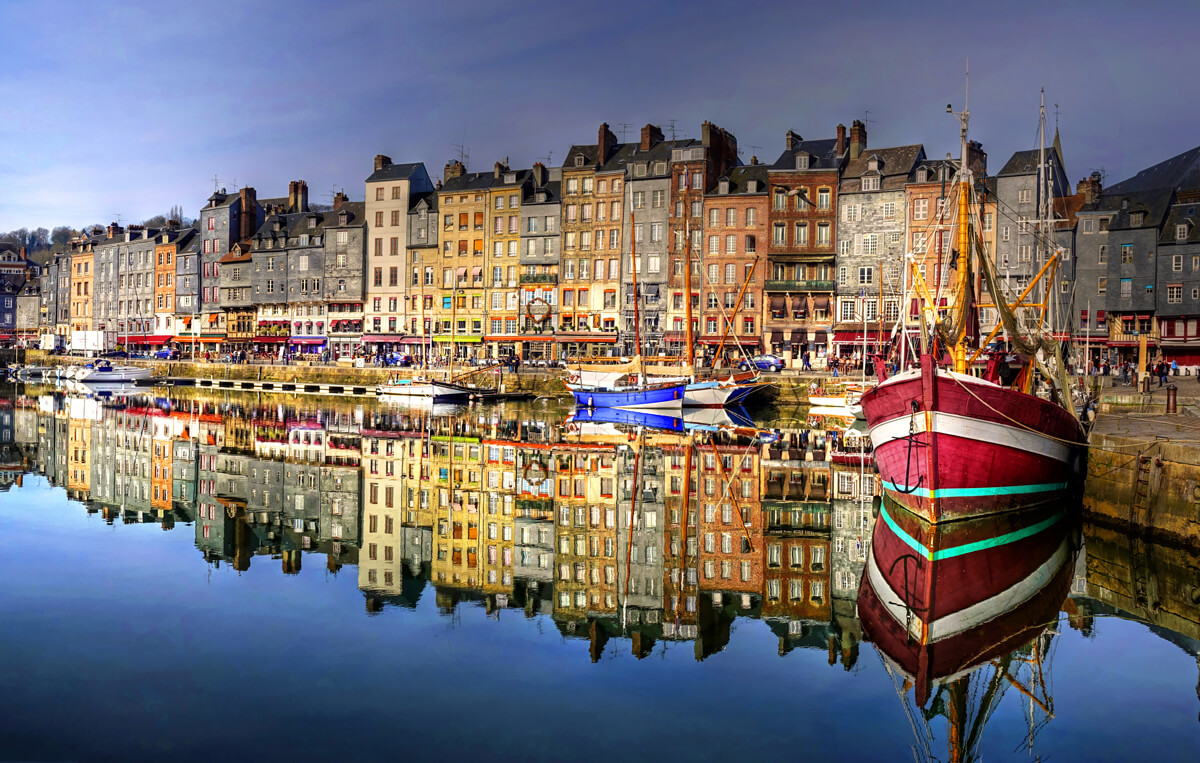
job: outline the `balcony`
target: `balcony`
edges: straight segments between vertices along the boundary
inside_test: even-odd
[[[559,277],[555,274],[521,274],[518,281],[522,284],[557,284]]]
[[[833,292],[836,283],[832,280],[766,280],[765,285],[765,291],[787,291],[792,292],[825,291]]]

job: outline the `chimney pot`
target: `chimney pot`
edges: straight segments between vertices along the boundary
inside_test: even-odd
[[[787,150],[795,150],[803,139],[800,135],[789,129],[785,135],[785,145]]]
[[[839,157],[845,153],[846,147],[846,128],[844,124],[838,123],[836,130],[837,139],[836,146],[836,152]]]
[[[652,124],[646,124],[641,131],[641,139],[639,147],[641,151],[649,151],[655,144],[664,140],[663,134],[660,128]]]
[[[375,156],[374,161],[374,167],[375,171],[379,171],[384,167],[392,164],[391,158],[385,155],[380,154]]]
[[[854,120],[850,129],[850,151],[849,158],[852,160],[859,158],[862,152],[867,146],[867,134],[865,126],[863,122],[859,120]]]

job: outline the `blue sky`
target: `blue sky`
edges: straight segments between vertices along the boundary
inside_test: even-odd
[[[261,196],[285,196],[288,180],[305,179],[313,201],[326,201],[335,186],[359,200],[376,152],[400,161],[424,161],[435,178],[460,143],[470,147],[469,169],[482,171],[506,156],[515,168],[551,156],[559,163],[570,144],[594,142],[599,122],[627,123],[630,141],[644,123],[675,124],[679,136],[696,136],[705,118],[735,132],[744,157],[776,158],[788,128],[812,138],[831,137],[836,124],[869,115],[868,143],[877,147],[923,142],[930,157],[957,150],[957,128],[944,104],[962,105],[964,62],[970,56],[972,136],[982,142],[995,172],[1013,151],[1036,146],[1038,91],[1044,84],[1051,121],[1057,103],[1066,163],[1072,182],[1103,166],[1109,184],[1200,143],[1200,104],[1186,75],[1200,18],[1199,3],[841,2],[832,5],[795,3],[493,2],[396,3],[347,0],[340,2],[72,2],[0,0],[0,41],[6,63],[0,89],[0,229],[108,222],[117,214],[135,223],[178,204],[194,216],[212,190],[214,174],[227,189],[252,184]]]

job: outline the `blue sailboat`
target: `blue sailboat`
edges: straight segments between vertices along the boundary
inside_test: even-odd
[[[661,409],[679,412],[682,407],[686,382],[652,385],[635,385],[627,387],[605,388],[584,387],[579,385],[569,385],[577,406],[587,408]]]

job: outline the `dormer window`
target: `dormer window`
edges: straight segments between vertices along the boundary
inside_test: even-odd
[[[925,168],[919,168],[916,174],[916,183],[924,183],[928,182],[928,170]]]
[[[810,160],[809,154],[805,153],[800,153],[795,156],[797,170],[806,170],[809,168]]]
[[[344,226],[348,224],[348,213],[342,210],[339,214],[339,225]],[[424,219],[425,212],[423,210],[420,214],[421,218]]]
[[[313,216],[308,218],[308,228],[311,229],[315,228],[317,224],[317,220],[315,216]]]
[[[1188,226],[1185,222],[1184,224],[1178,224],[1176,227],[1176,234],[1175,236],[1177,240],[1186,240],[1188,236]]]
[[[880,167],[880,161],[878,157],[874,156],[868,160],[868,170],[873,172],[877,172]]]
[[[747,180],[747,193],[756,193],[757,189],[758,181],[753,179]]]
[[[634,177],[645,177],[647,170],[647,165],[643,163],[635,164],[634,171]]]
[[[1142,212],[1133,212],[1130,216],[1131,225],[1134,227],[1138,227],[1142,225],[1144,221],[1145,214]]]
[[[536,201],[540,203],[546,201],[547,197],[544,192],[540,192],[535,195]]]
[[[875,191],[879,190],[880,184],[880,179],[878,175],[873,175],[869,176],[863,176],[861,180],[861,191]]]
[[[655,163],[654,168],[654,174],[659,175],[666,174],[666,163],[661,161]]]
[[[575,158],[575,167],[583,167],[584,163],[584,157],[581,155],[577,155]]]
[[[718,191],[720,195],[728,195],[730,190],[730,183],[728,179],[723,179],[719,181],[719,189]]]

